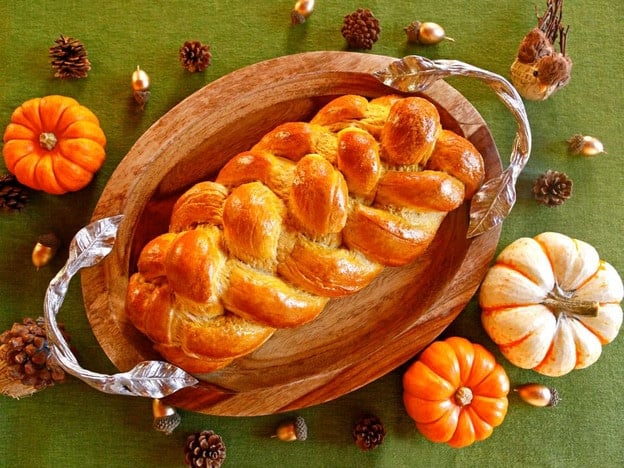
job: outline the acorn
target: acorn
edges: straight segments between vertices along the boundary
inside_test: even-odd
[[[295,25],[304,23],[306,20],[313,12],[315,4],[315,0],[297,0],[291,12],[291,24]]]
[[[407,36],[408,42],[426,45],[434,45],[446,40],[454,42],[454,39],[446,36],[446,33],[442,26],[433,22],[426,22],[414,21],[404,28],[404,30]]]
[[[585,156],[594,156],[599,154],[606,153],[602,142],[594,137],[586,135],[577,134],[568,140],[569,149],[574,154],[579,154]]]
[[[519,397],[524,401],[534,406],[541,407],[552,407],[557,405],[561,399],[559,393],[554,387],[550,387],[542,384],[534,383],[528,383],[515,387],[514,391],[518,393]]]
[[[34,266],[38,269],[48,264],[56,254],[60,245],[60,241],[54,233],[47,233],[39,236],[31,254],[31,259]]]
[[[151,95],[150,87],[151,87],[150,79],[148,74],[138,66],[132,74],[131,83],[133,91],[133,95],[135,100],[141,107],[142,110],[148,101]]]
[[[154,429],[160,432],[164,432],[166,435],[170,435],[181,422],[181,418],[176,409],[163,403],[160,399],[153,399],[152,404],[152,410],[154,418],[153,421],[153,425]]]
[[[298,416],[293,420],[283,421],[278,427],[274,436],[283,441],[306,441],[308,433],[307,425],[303,417]]]

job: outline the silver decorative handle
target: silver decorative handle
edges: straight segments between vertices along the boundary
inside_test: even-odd
[[[488,85],[505,105],[515,118],[518,128],[514,141],[509,166],[497,177],[486,181],[472,199],[470,211],[470,221],[466,237],[473,237],[481,234],[500,224],[507,217],[516,201],[516,191],[515,186],[519,175],[528,161],[531,150],[531,129],[522,99],[517,91],[506,79],[501,76],[457,60],[433,60],[415,55],[405,57],[390,64],[386,69],[373,73],[376,78],[386,85],[402,92],[420,92],[425,90],[438,80],[453,76],[460,76],[476,78]]]
[[[100,374],[82,368],[70,349],[56,322],[56,318],[67,292],[71,278],[82,268],[90,267],[98,263],[109,254],[113,247],[119,225],[123,218],[123,214],[95,221],[77,232],[70,245],[68,261],[52,280],[46,292],[44,304],[44,315],[50,347],[51,357],[67,372],[102,392],[113,394],[159,398],[169,395],[182,388],[194,385],[199,381],[173,364],[159,361],[145,361],[138,363],[131,371],[110,375]]]

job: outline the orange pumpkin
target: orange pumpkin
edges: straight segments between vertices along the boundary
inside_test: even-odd
[[[406,410],[423,436],[434,442],[446,443],[455,448],[465,447],[490,436],[494,428],[502,423],[507,413],[508,403],[507,397],[510,386],[508,377],[502,366],[496,362],[494,356],[482,346],[460,337],[451,337],[443,341],[435,341],[424,350],[419,359],[410,366],[403,377],[403,399]]]
[[[6,167],[23,185],[52,194],[62,194],[79,190],[88,185],[105,160],[105,150],[106,138],[94,113],[72,98],[58,95],[51,95],[41,98],[36,98],[26,101],[13,112],[10,122],[5,131],[3,154]]]

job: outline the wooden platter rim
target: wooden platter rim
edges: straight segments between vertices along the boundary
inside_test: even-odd
[[[309,52],[269,60],[248,66],[214,81],[187,98],[154,123],[136,142],[114,172],[105,188],[93,214],[93,220],[120,213],[130,214],[120,227],[121,238],[132,239],[131,219],[139,216],[140,205],[135,198],[148,197],[154,192],[141,193],[145,188],[136,189],[146,178],[147,171],[158,172],[159,166],[165,164],[163,154],[171,146],[179,143],[180,127],[172,129],[172,125],[182,123],[182,129],[197,127],[198,109],[216,105],[218,91],[228,88],[232,93],[252,76],[256,81],[247,93],[262,85],[288,88],[284,83],[313,82],[322,88],[324,81],[353,74],[354,80],[371,80],[365,87],[373,87],[381,93],[384,87],[370,75],[391,63],[395,58],[370,54],[346,52]],[[326,402],[364,385],[404,363],[419,350],[406,344],[420,334],[417,322],[403,331],[396,342],[388,344],[387,364],[381,367],[368,364],[359,358],[338,369],[321,370],[311,378],[279,384],[274,388],[262,386],[254,390],[234,393],[210,382],[201,382],[198,386],[184,389],[169,397],[170,403],[178,407],[210,414],[243,416],[265,414],[296,409]],[[123,372],[148,356],[135,349],[133,340],[137,334],[128,331],[128,324],[122,320],[123,299],[110,293],[126,280],[118,274],[127,269],[130,246],[126,243],[116,245],[111,255],[103,263],[82,272],[83,295],[88,318],[98,341],[112,362]],[[466,243],[464,255],[474,269],[473,274],[451,277],[446,289],[461,289],[461,297],[452,297],[443,313],[427,319],[426,314],[422,319],[432,324],[424,341],[431,342],[458,315],[476,290],[494,254],[500,234],[500,226],[485,234]],[[501,170],[500,159],[486,124],[476,110],[461,94],[445,82],[438,82],[424,95],[443,106],[445,101],[462,102],[462,129],[470,140],[476,134],[480,142],[486,145],[491,158],[487,161],[488,177],[496,176]],[[258,406],[259,399],[267,399],[267,393],[278,398],[276,402]],[[433,298],[437,312],[445,298]],[[327,94],[333,94],[332,83],[327,82]],[[385,88],[386,95],[394,91]],[[154,134],[162,137],[155,141]]]

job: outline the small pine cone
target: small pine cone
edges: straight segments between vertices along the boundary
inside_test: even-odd
[[[19,211],[24,207],[28,200],[28,188],[18,182],[14,175],[10,174],[7,174],[0,176],[0,211]]]
[[[379,21],[369,9],[359,8],[357,10],[344,17],[341,33],[347,42],[349,48],[358,49],[371,49],[373,45],[379,38],[381,30]]]
[[[564,173],[552,170],[548,170],[547,172],[539,176],[535,181],[532,190],[534,197],[538,203],[551,207],[561,205],[572,196],[573,181]]]
[[[359,419],[354,426],[352,434],[356,445],[362,450],[365,451],[373,449],[382,444],[386,433],[385,429],[381,421],[376,416],[366,416]]]
[[[203,72],[211,63],[212,55],[210,49],[210,45],[202,43],[198,41],[185,41],[185,42],[179,51],[179,60],[184,68],[191,72]]]
[[[38,390],[65,381],[65,372],[61,367],[48,361],[50,353],[43,316],[37,319],[25,318],[22,323],[14,323],[11,329],[0,334],[0,359],[4,360],[8,367],[8,377]]]
[[[226,457],[226,447],[221,437],[212,430],[205,430],[194,434],[189,435],[184,446],[185,462],[189,467],[206,468],[219,468]]]
[[[91,64],[89,60],[85,46],[78,40],[68,36],[61,35],[55,42],[56,45],[49,49],[49,54],[52,66],[55,70],[54,76],[62,79],[71,78],[86,78],[91,68]]]

